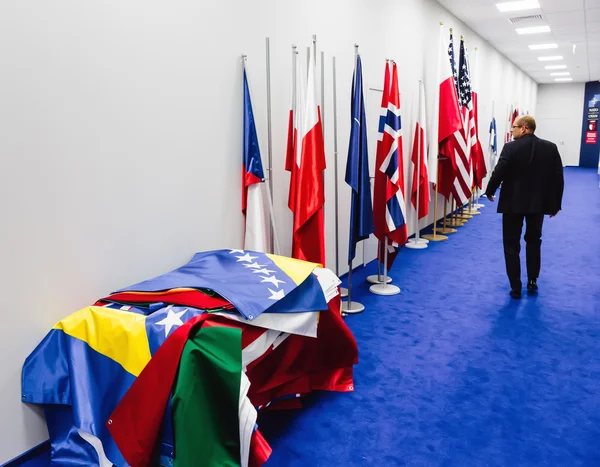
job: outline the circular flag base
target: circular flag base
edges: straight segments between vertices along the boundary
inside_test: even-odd
[[[468,215],[475,216],[473,215],[477,216],[475,215],[480,215],[481,213],[475,210],[467,210],[464,212]]]
[[[428,246],[429,240],[425,238],[421,238],[417,239],[409,239],[407,243],[404,245],[406,248],[413,249],[426,249]]]
[[[367,277],[366,281],[372,284],[382,284],[383,282],[384,276],[372,275]],[[387,282],[388,284],[392,282],[392,278],[388,276],[387,278]]]
[[[346,314],[357,314],[363,312],[365,309],[364,305],[358,302],[352,301],[350,305],[349,306],[349,302],[345,301],[346,302],[342,302],[342,312]]]
[[[440,235],[436,233],[436,235],[430,234],[424,235],[423,238],[427,238],[428,240],[436,242],[440,241],[444,241],[448,240],[448,237],[444,235]]]
[[[375,284],[368,289],[373,293],[379,295],[395,295],[400,293],[400,288],[394,285],[386,284]]]
[[[346,288],[341,287],[340,290],[340,294],[342,298],[344,298],[348,296],[348,289]]]

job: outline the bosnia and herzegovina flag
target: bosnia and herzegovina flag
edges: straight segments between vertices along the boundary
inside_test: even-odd
[[[239,313],[248,320],[254,320],[265,311],[273,313],[317,311],[327,309],[327,304],[317,279],[311,272],[319,265],[281,256],[242,250],[218,250],[195,254],[189,263],[166,274],[122,289],[117,292],[158,292],[182,287],[212,290],[233,304]]]
[[[229,298],[240,312],[264,328],[246,325],[248,337],[243,345],[247,355],[243,358],[244,368],[290,334],[268,328],[270,315],[274,317],[286,312],[301,329],[300,335],[311,334],[307,330],[315,320],[306,320],[305,316],[318,314],[301,312],[327,310],[327,305],[321,287],[312,274],[316,265],[292,259],[235,250],[224,250],[198,254],[185,266],[165,275],[125,289],[113,303],[110,296],[102,300],[109,306],[91,306],[74,313],[56,324],[25,362],[22,377],[22,401],[44,405],[52,447],[52,461],[60,465],[69,465],[78,462],[82,465],[125,466],[126,462],[107,429],[105,422],[134,381],[169,336],[184,323],[196,317],[209,316],[215,320],[232,321],[226,317],[206,314],[203,309],[186,306],[185,293],[194,298],[193,304],[200,303],[197,288],[210,289]],[[137,294],[147,303],[137,303],[133,308],[119,303]],[[214,296],[214,308],[221,310],[230,302]],[[171,296],[176,296],[181,305],[169,304]],[[170,433],[168,428],[162,438],[168,442]],[[293,332],[288,322],[286,330]],[[168,412],[163,419],[170,420]],[[159,295],[161,302],[154,301]],[[238,321],[249,322],[241,317]]]

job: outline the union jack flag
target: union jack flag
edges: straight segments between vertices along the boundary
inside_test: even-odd
[[[389,241],[387,251],[388,258],[387,263],[389,270],[400,247],[404,245],[408,239],[404,190],[404,170],[401,127],[400,97],[398,85],[398,75],[396,63],[392,62],[391,73],[389,61],[386,65],[378,137],[374,189],[373,213],[374,219],[375,235],[383,247],[386,236]],[[377,256],[383,261],[382,251],[381,247]]]

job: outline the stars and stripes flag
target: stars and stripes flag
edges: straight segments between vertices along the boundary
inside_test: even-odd
[[[439,158],[439,165],[430,159],[429,174],[432,180],[437,180],[439,193],[447,199],[454,195],[455,189],[455,183],[457,179],[459,152],[464,152],[463,120],[459,106],[457,89],[455,84],[453,64],[454,56],[452,44],[448,44],[444,36],[443,27],[440,25],[440,46],[438,54],[438,89],[432,122],[432,147],[437,147]],[[437,166],[439,172],[433,173]],[[461,166],[464,171],[464,164],[460,162]],[[430,153],[435,155],[435,150]]]
[[[496,164],[497,150],[497,134],[496,121],[493,115],[490,123],[489,132],[490,163],[489,167],[490,171],[494,169]]]
[[[316,85],[315,64],[311,48],[309,60],[308,82],[302,70],[301,63],[297,54],[295,59],[296,79],[296,86],[288,128],[288,139],[286,159],[286,170],[291,172],[288,206],[293,213],[292,257],[325,265],[324,220],[324,188],[323,171],[326,167],[320,108],[317,104],[316,95]]]
[[[244,65],[243,76],[243,152],[242,177],[242,210],[246,220],[244,248],[249,250],[267,252],[269,248],[269,238],[268,219],[266,214],[264,193],[265,181],[253,111],[246,70]]]
[[[477,187],[482,188],[483,179],[487,173],[483,151],[478,137],[477,108],[477,95],[473,87],[467,50],[465,46],[464,40],[461,36],[460,50],[459,91],[459,98],[465,124],[465,133],[468,138],[468,142],[467,146],[469,150],[468,156],[472,175],[472,184],[468,186],[471,188]]]
[[[419,84],[420,91],[419,104],[419,111],[415,128],[415,133],[413,141],[412,157],[412,161],[414,165],[413,172],[412,190],[411,199],[412,204],[417,210],[417,187],[419,200],[418,207],[418,220],[428,215],[428,209],[430,200],[429,187],[429,182],[427,166],[427,141],[425,125],[426,120],[425,109],[425,99],[424,86],[421,81]]]
[[[388,247],[385,252],[388,256],[387,261],[388,269],[391,267],[399,248],[407,242],[408,236],[406,221],[406,209],[404,193],[404,170],[401,125],[400,97],[398,85],[398,75],[396,63],[392,62],[391,71],[389,61],[386,65],[378,137],[374,186],[373,216],[376,236],[380,242],[381,247],[378,255],[380,262],[384,260],[382,252],[386,236],[389,241]]]

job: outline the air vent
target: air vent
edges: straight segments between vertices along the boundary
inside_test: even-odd
[[[509,18],[509,21],[514,24],[517,23],[524,21],[536,21],[541,20],[543,19],[541,15],[528,15],[530,16],[525,16],[515,17]]]

